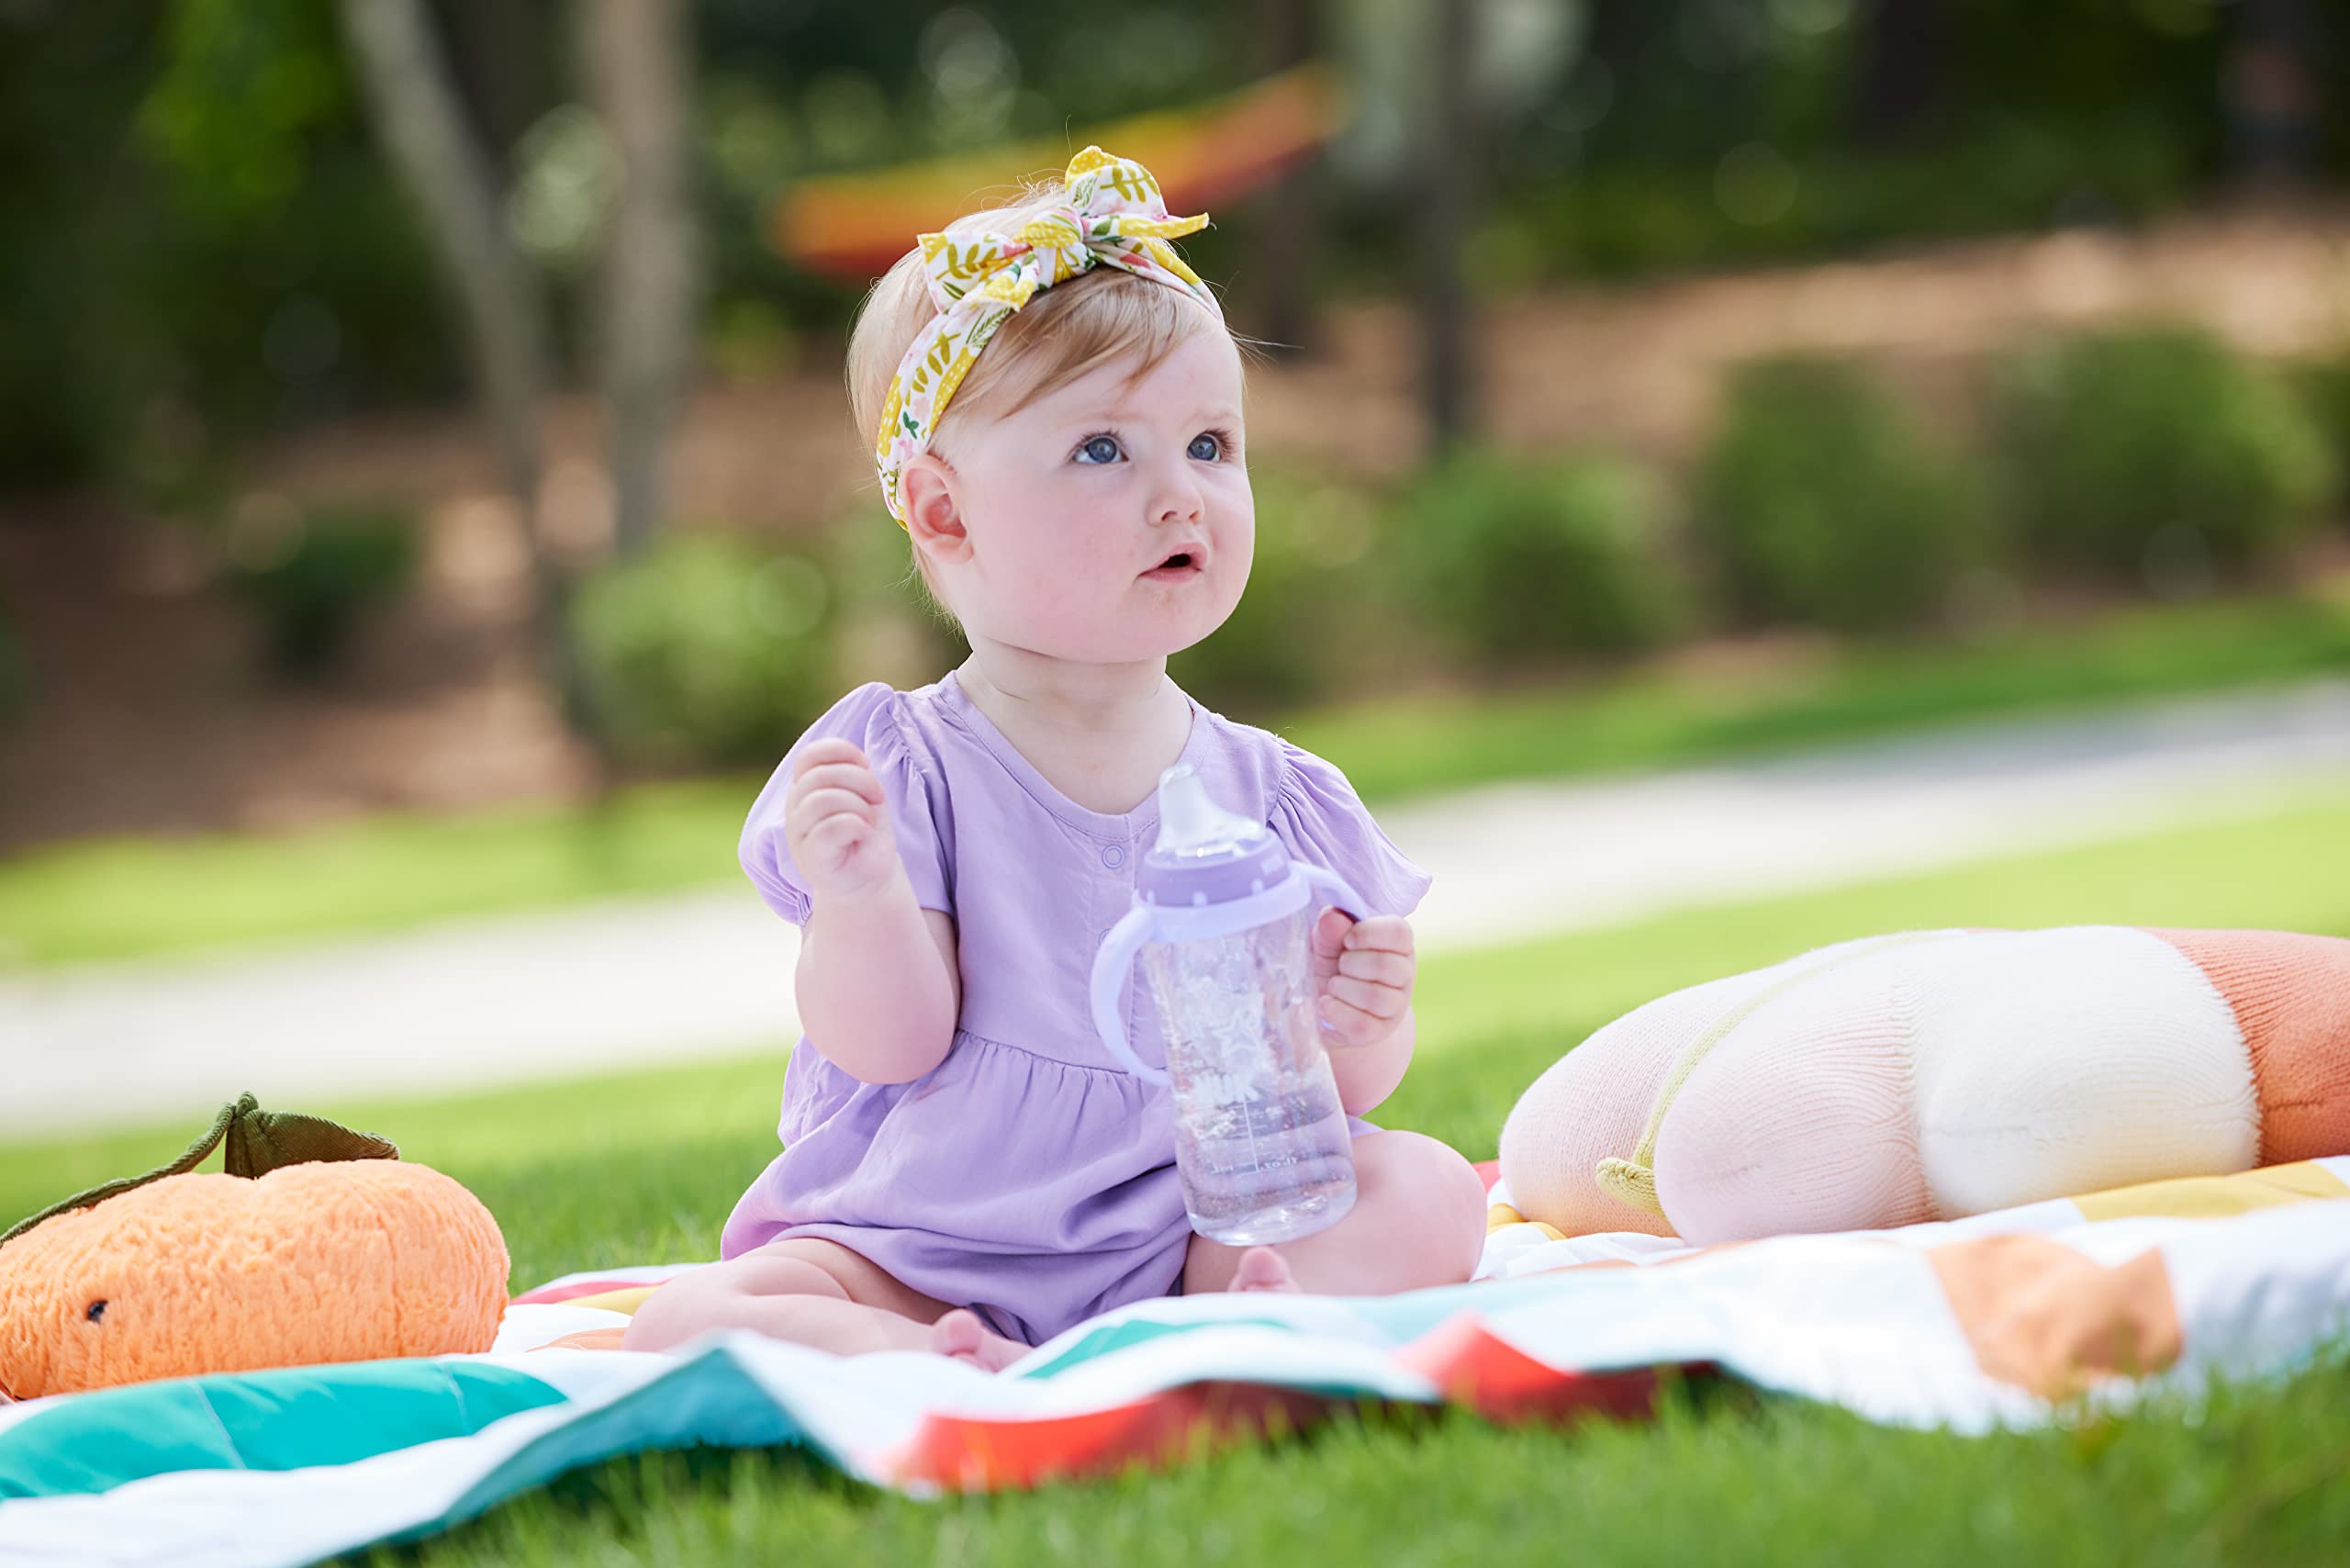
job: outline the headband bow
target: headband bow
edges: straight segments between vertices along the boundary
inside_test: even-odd
[[[876,455],[885,504],[894,519],[905,523],[899,485],[906,465],[930,446],[939,420],[977,357],[1002,322],[1040,291],[1104,263],[1187,291],[1222,319],[1215,297],[1167,241],[1206,227],[1207,216],[1171,217],[1154,176],[1139,162],[1109,155],[1096,145],[1077,155],[1064,172],[1063,204],[1008,234],[992,231],[921,234],[928,292],[938,311],[914,337],[889,388],[878,433]]]

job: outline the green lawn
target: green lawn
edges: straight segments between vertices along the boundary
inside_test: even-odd
[[[2028,714],[2350,671],[2350,610],[2333,589],[2305,597],[2112,615],[2087,627],[2033,633],[1979,649],[1852,650],[1808,666],[1738,678],[1684,669],[1642,674],[1599,685],[1384,702],[1306,713],[1278,726],[1300,743],[1339,763],[1373,803],[1503,778],[1558,777],[1718,760],[1973,719]],[[140,956],[405,928],[438,919],[735,882],[734,841],[757,780],[740,778],[632,790],[600,808],[504,811],[458,820],[386,817],[285,837],[111,842],[60,847],[0,864],[0,967]]]
[[[405,1556],[436,1563],[699,1562],[745,1558],[888,1563],[1326,1562],[1889,1561],[1980,1564],[2338,1562],[2350,1558],[2350,1365],[2335,1358],[2286,1385],[2233,1392],[2199,1417],[2165,1412],[2071,1430],[1973,1439],[1881,1431],[1834,1411],[1758,1404],[1732,1391],[1677,1404],[1654,1427],[1500,1431],[1464,1418],[1348,1421],[1271,1450],[1234,1452],[1167,1474],[926,1506],[849,1486],[791,1452],[635,1460],[604,1465]],[[1516,1093],[1549,1061],[1609,1016],[1665,990],[1845,936],[1907,926],[2088,922],[2275,926],[2350,935],[2350,801],[2315,801],[2266,817],[1861,887],[1662,917],[1634,926],[1428,960],[1421,983],[1422,1058],[1382,1121],[1427,1130],[1485,1159]],[[505,1225],[521,1284],[577,1268],[709,1256],[726,1206],[770,1152],[781,1046],[767,1058],[438,1100],[305,1106],[384,1133],[472,1185]],[[0,1218],[155,1161],[196,1129],[177,1128],[0,1151]]]

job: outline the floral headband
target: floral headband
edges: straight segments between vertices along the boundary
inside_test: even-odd
[[[1065,170],[1062,205],[1008,234],[984,230],[963,234],[926,233],[918,239],[936,313],[915,337],[892,379],[880,420],[876,455],[883,496],[891,516],[905,526],[899,483],[907,465],[930,446],[939,420],[978,356],[1002,323],[1042,289],[1105,264],[1186,290],[1222,319],[1216,297],[1167,241],[1206,227],[1207,216],[1171,217],[1156,179],[1137,162],[1112,156],[1095,145],[1076,155]]]

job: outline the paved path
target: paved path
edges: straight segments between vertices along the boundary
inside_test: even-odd
[[[743,889],[450,924],[409,935],[332,943],[286,953],[44,971],[0,980],[0,1140],[113,1123],[194,1118],[249,1086],[267,1103],[301,1108],[358,1093],[442,1089],[775,1047],[792,1036],[795,934]],[[2327,682],[2273,695],[2187,701],[2087,718],[1957,731],[1774,761],[1606,782],[1493,787],[1382,812],[1391,835],[1438,878],[1415,924],[1426,951],[1622,922],[1657,912],[2142,832],[2171,823],[2250,813],[2350,781],[2350,682]]]

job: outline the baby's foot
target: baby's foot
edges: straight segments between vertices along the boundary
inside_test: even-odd
[[[957,1308],[946,1314],[933,1327],[930,1348],[933,1351],[968,1363],[990,1372],[1001,1372],[1026,1354],[1029,1348],[987,1328],[972,1311]]]
[[[1299,1289],[1283,1257],[1270,1247],[1259,1246],[1248,1249],[1241,1254],[1228,1290],[1232,1292],[1275,1292],[1296,1293]]]

